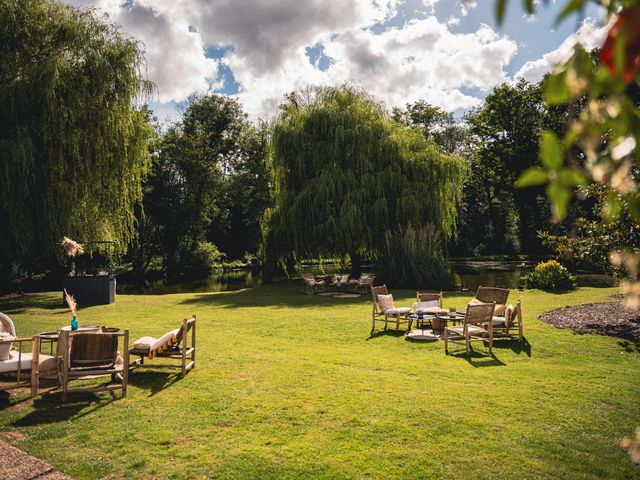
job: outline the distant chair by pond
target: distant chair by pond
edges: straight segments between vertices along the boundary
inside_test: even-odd
[[[305,293],[310,294],[316,294],[320,292],[325,290],[326,286],[326,282],[323,280],[317,280],[313,274],[309,273],[302,274],[302,279],[305,285]]]
[[[140,357],[131,363],[131,368],[167,368],[180,369],[182,377],[195,366],[196,344],[196,315],[194,314],[190,319],[185,318],[180,328],[172,330],[158,339],[151,337],[143,337],[133,342],[132,347],[129,351],[130,356],[131,355]],[[165,364],[159,363],[149,364],[145,364],[145,358],[149,360],[156,358],[163,358],[176,359],[180,360],[180,364]]]
[[[384,321],[386,330],[390,318],[395,320],[396,325],[396,329],[400,329],[400,324],[407,324],[407,330],[411,330],[412,319],[407,317],[413,309],[406,307],[395,307],[393,300],[393,296],[389,294],[386,285],[381,286],[371,287],[372,299],[372,326],[371,333],[375,332],[375,325],[376,321]]]

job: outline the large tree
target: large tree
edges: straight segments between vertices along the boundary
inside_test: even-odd
[[[0,232],[0,262],[5,280],[13,265],[40,270],[51,266],[63,235],[69,235],[80,240],[101,239],[114,241],[117,249],[122,250],[134,234],[134,206],[141,198],[141,180],[148,166],[147,140],[150,132],[146,116],[133,108],[133,102],[150,92],[151,85],[143,78],[144,64],[140,45],[122,34],[116,26],[99,20],[94,12],[75,9],[55,0],[0,0]]]
[[[419,229],[433,224],[445,239],[455,234],[456,206],[460,196],[464,165],[461,159],[443,154],[417,130],[400,125],[387,117],[382,107],[361,91],[348,86],[293,93],[287,97],[273,132],[272,164],[276,194],[276,206],[267,213],[266,253],[271,258],[350,256],[354,275],[360,270],[360,260],[363,256],[380,254],[385,248],[385,235],[410,228]]]
[[[158,157],[154,162],[151,175],[145,184],[144,208],[145,214],[140,216],[140,233],[146,241],[136,243],[132,260],[138,274],[144,274],[154,255],[162,255],[165,273],[169,276],[204,273],[212,268],[213,256],[204,254],[213,249],[212,243],[230,259],[242,258],[245,253],[255,254],[261,241],[260,220],[270,200],[268,171],[266,167],[266,154],[268,138],[266,125],[256,126],[249,123],[241,105],[235,100],[219,93],[203,96],[192,96],[184,106],[182,119],[164,133],[158,143]]]

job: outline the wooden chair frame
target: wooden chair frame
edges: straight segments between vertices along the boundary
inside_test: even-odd
[[[162,364],[158,363],[146,364],[144,362],[146,356],[148,359],[149,351],[130,349],[128,354],[140,357],[130,363],[130,368],[167,368],[180,369],[182,378],[195,367],[196,351],[196,316],[195,314],[190,318],[185,318],[179,332],[176,337],[177,341],[173,346],[164,351],[154,353],[154,359],[159,358],[180,359],[180,364]],[[190,339],[188,342],[189,332],[191,332]]]
[[[6,390],[31,387],[31,396],[37,395],[38,371],[39,351],[40,339],[37,335],[31,338],[26,337],[0,341],[0,344],[8,343],[17,344],[18,358],[18,365],[17,370],[0,373],[0,376],[9,376],[15,374],[16,378],[15,382],[13,381],[0,381],[0,390]],[[22,364],[23,344],[28,343],[32,343],[32,353],[31,368],[22,369]]]
[[[422,302],[438,300],[438,305],[441,309],[443,306],[443,299],[444,295],[442,291],[438,293],[417,292],[416,297],[416,302]]]
[[[410,332],[413,320],[412,318],[407,318],[407,314],[390,314],[383,312],[378,303],[377,296],[380,295],[387,295],[388,291],[386,285],[381,286],[371,287],[372,299],[372,327],[371,332],[372,334],[375,330],[376,321],[383,321],[385,324],[385,330],[387,329],[390,317],[395,319],[396,329],[400,330],[400,324],[407,324],[407,330]]]
[[[317,280],[313,274],[309,273],[302,274],[302,279],[305,285],[305,294],[317,294],[318,292],[325,291],[327,286],[326,281],[322,280]],[[309,284],[313,281],[313,285]],[[317,283],[321,281],[323,283]]]
[[[437,300],[439,308],[443,308],[443,301],[444,295],[442,291],[438,293],[428,292],[416,292],[416,302],[421,302],[432,301]],[[419,329],[421,324],[424,326],[424,321],[430,322],[433,328],[433,324],[432,320],[426,319],[427,320],[421,319],[416,319],[416,325]]]
[[[128,346],[129,336],[129,331],[125,330],[121,333],[113,333],[109,332],[101,333],[94,332],[88,333],[83,332],[77,333],[61,329],[58,342],[58,379],[63,391],[63,403],[67,401],[70,392],[76,393],[81,392],[88,393],[121,390],[123,399],[126,395],[128,382],[129,362]],[[83,335],[105,335],[116,339],[116,350],[112,366],[106,367],[93,366],[83,367],[73,367],[71,356],[72,339]],[[112,382],[108,385],[97,387],[87,387],[69,388],[69,383],[74,380],[90,379],[111,376]],[[123,363],[121,367],[116,365],[118,345],[121,337],[123,341]],[[120,384],[113,384],[119,380]]]
[[[487,287],[479,286],[477,290],[474,298],[479,301],[485,303],[495,303],[498,305],[504,305],[506,306],[509,294],[510,294],[510,289],[501,288],[495,287]]]
[[[507,326],[505,318],[505,324],[503,325],[497,324],[499,325],[494,324],[492,327],[494,334],[494,338],[498,337],[503,338],[513,338],[517,336],[520,342],[524,341],[523,330],[522,311],[521,300],[517,298],[515,309],[516,312],[513,320],[511,324]],[[517,329],[517,334],[510,332]]]
[[[481,341],[488,344],[489,353],[492,354],[493,334],[493,315],[495,308],[495,301],[489,304],[479,305],[467,305],[461,334],[458,327],[445,326],[444,332],[445,353],[448,353],[448,348],[449,342],[454,343],[465,343],[466,354],[469,355],[471,348],[471,343]],[[479,331],[470,332],[470,326],[476,327]],[[453,337],[448,336],[453,333]]]

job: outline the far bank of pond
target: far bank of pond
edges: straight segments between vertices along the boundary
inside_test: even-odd
[[[173,282],[160,279],[146,281],[142,284],[128,284],[120,281],[117,289],[119,293],[128,294],[166,294],[196,292],[212,292],[238,290],[253,287],[263,283],[261,272],[257,270],[236,270],[224,272],[217,272],[205,278],[177,281]],[[509,260],[455,259],[452,262],[455,283],[460,289],[475,291],[479,285],[518,289],[521,283],[520,278],[531,270],[535,266],[535,261]],[[615,279],[606,275],[589,273],[577,273],[579,286],[607,287],[616,285]],[[298,274],[311,273],[318,275],[329,275],[342,272],[343,268],[336,264],[317,264],[299,266]]]

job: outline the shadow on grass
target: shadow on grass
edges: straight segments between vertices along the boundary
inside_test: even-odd
[[[400,330],[389,328],[382,330],[378,330],[371,332],[368,338],[366,338],[367,341],[373,339],[387,336],[394,337],[402,337],[406,335],[406,330]]]
[[[623,348],[626,353],[640,353],[640,341],[620,340],[616,343],[622,348]]]
[[[48,393],[36,398],[33,403],[34,409],[25,416],[13,422],[12,426],[19,427],[56,423],[84,417],[110,404],[111,402],[120,398],[120,393],[110,392],[110,395],[103,394],[99,395],[92,393],[69,393],[69,398],[66,403],[62,403],[62,390]]]
[[[523,337],[523,341],[521,343],[518,339],[510,338],[506,338],[494,337],[493,344],[493,348],[502,349],[508,349],[512,350],[515,354],[520,354],[524,353],[529,357],[531,357],[532,351],[531,345],[525,337]]]
[[[129,385],[135,386],[142,389],[149,391],[149,396],[152,396],[182,379],[182,378],[179,372],[171,372],[136,369],[129,376]]]
[[[47,294],[29,293],[28,294],[7,296],[0,298],[1,311],[6,314],[10,315],[20,314],[33,309],[33,307],[48,310],[63,309],[62,296],[56,297]]]
[[[467,355],[465,351],[452,351],[450,348],[447,356],[455,358],[461,358],[467,361],[472,366],[476,368],[483,367],[489,367],[506,366],[506,364],[500,360],[493,354],[481,352],[474,349]]]

